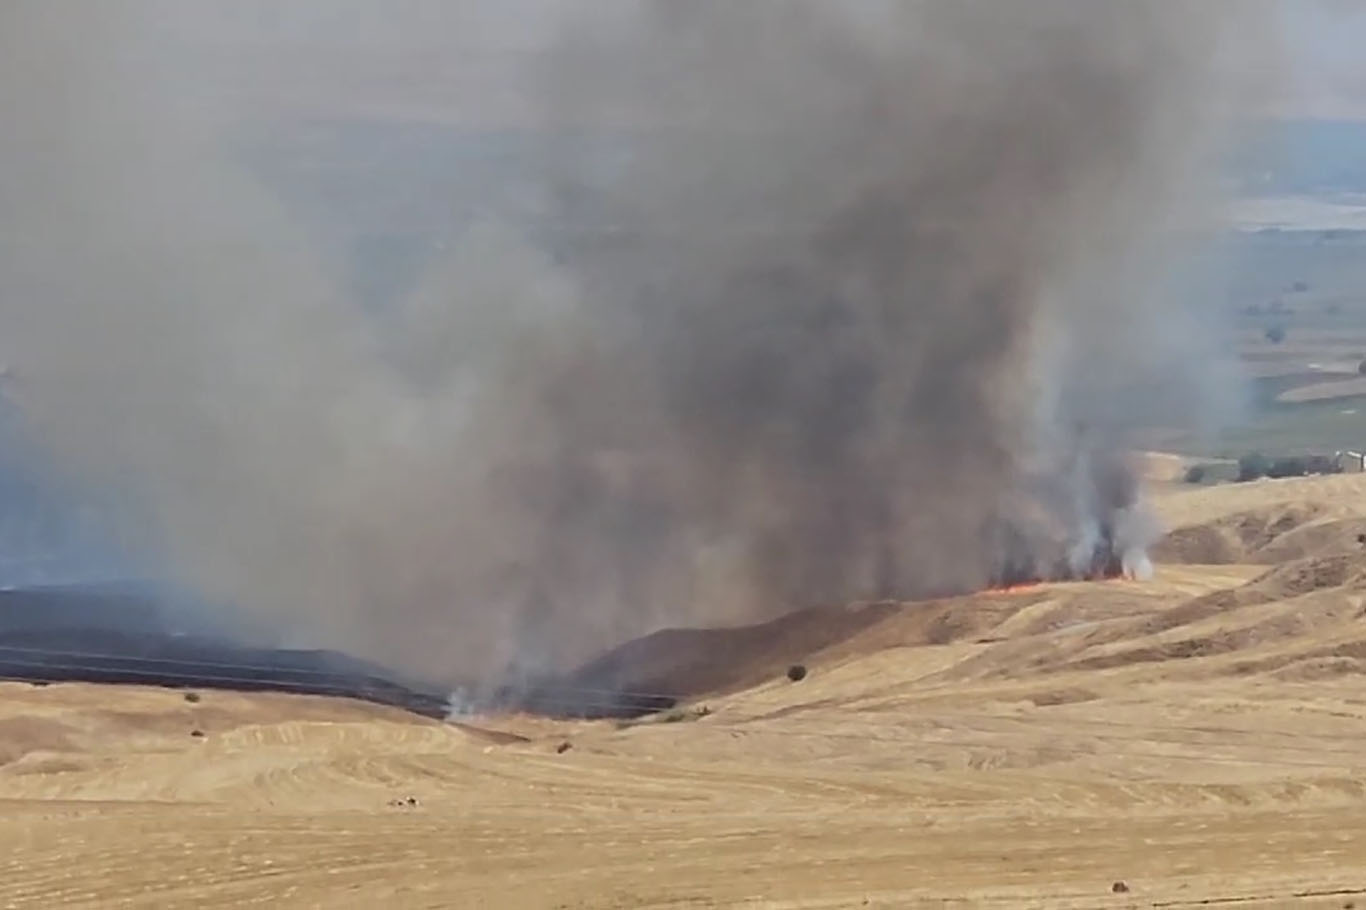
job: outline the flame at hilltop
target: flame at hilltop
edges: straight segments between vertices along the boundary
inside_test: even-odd
[[[1145,562],[1146,556],[1142,560],[1136,559],[1131,566],[1108,560],[1103,567],[1082,575],[1065,575],[1048,578],[1021,578],[1000,582],[986,589],[986,593],[1020,593],[1039,588],[1051,582],[1124,580],[1129,581],[1148,581],[1151,577],[1152,569],[1151,564]]]

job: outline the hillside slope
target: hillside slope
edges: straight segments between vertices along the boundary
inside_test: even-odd
[[[16,907],[595,907],[1331,907],[1366,906],[1366,615],[1366,554],[1340,542],[1366,513],[1366,478],[1341,476],[1168,492],[1158,501],[1178,552],[1195,527],[1229,544],[1215,563],[1163,563],[1154,581],[1050,585],[919,604],[883,604],[804,614],[761,633],[676,633],[625,649],[607,663],[618,678],[686,697],[682,709],[638,721],[556,721],[526,716],[474,717],[457,726],[380,707],[301,696],[125,688],[0,684],[0,844],[4,905]],[[799,683],[782,674],[797,659],[809,670]]]

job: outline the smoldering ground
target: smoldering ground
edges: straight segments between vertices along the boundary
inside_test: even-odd
[[[379,312],[363,309],[343,291],[339,264],[227,152],[272,93],[245,82],[205,91],[205,60],[176,43],[198,15],[216,9],[215,27],[261,32],[263,50],[313,63],[313,79],[349,87],[347,54],[317,50],[379,5],[342,6],[312,40],[270,51],[270,20],[251,20],[253,5],[9,3],[0,14],[0,346],[16,377],[11,392],[30,429],[71,483],[118,491],[152,559],[216,597],[265,612],[290,627],[296,640],[338,646],[450,680],[554,669],[664,625],[744,623],[808,604],[969,591],[1010,577],[1078,573],[1126,552],[1138,554],[1152,531],[1123,459],[1126,430],[1152,420],[1202,420],[1214,349],[1203,315],[1154,277],[1163,275],[1172,236],[1186,244],[1208,226],[1207,166],[1236,98],[1230,79],[1250,28],[1249,6],[1237,23],[1218,4],[793,0],[535,4],[537,21],[553,39],[474,93],[482,116],[520,121],[537,171],[516,217],[496,207],[453,239],[413,293]],[[429,97],[448,69],[403,56],[409,42],[441,47],[441,5],[385,6],[385,41],[404,66],[382,96],[400,109],[408,91]]]

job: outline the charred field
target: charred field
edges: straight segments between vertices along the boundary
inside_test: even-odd
[[[441,690],[398,678],[393,671],[336,652],[259,647],[233,642],[229,636],[179,632],[173,614],[152,598],[112,586],[82,586],[0,591],[0,678],[41,683],[73,682],[296,693],[358,699],[393,706],[436,718],[446,716],[446,695]]]

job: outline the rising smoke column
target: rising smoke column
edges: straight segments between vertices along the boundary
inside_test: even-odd
[[[340,267],[226,153],[258,96],[194,93],[197,57],[167,50],[190,11],[162,3],[69,13],[54,4],[10,4],[0,15],[0,107],[11,127],[0,142],[0,336],[29,426],[68,475],[140,502],[149,547],[175,575],[285,622],[299,641],[340,646],[454,681],[561,668],[662,625],[742,623],[810,604],[967,591],[1019,577],[1082,574],[1114,555],[1137,559],[1150,531],[1121,452],[1138,420],[1191,418],[1200,402],[1209,337],[1186,304],[1157,285],[1169,236],[1203,228],[1202,169],[1225,120],[1234,34],[1212,3],[1116,2],[640,2],[555,4],[554,40],[499,88],[534,125],[540,207],[530,224],[497,213],[462,235],[409,299],[381,315],[364,311],[341,290]],[[432,9],[394,13],[385,34],[399,52],[443,27]],[[345,53],[318,62],[345,74]]]

